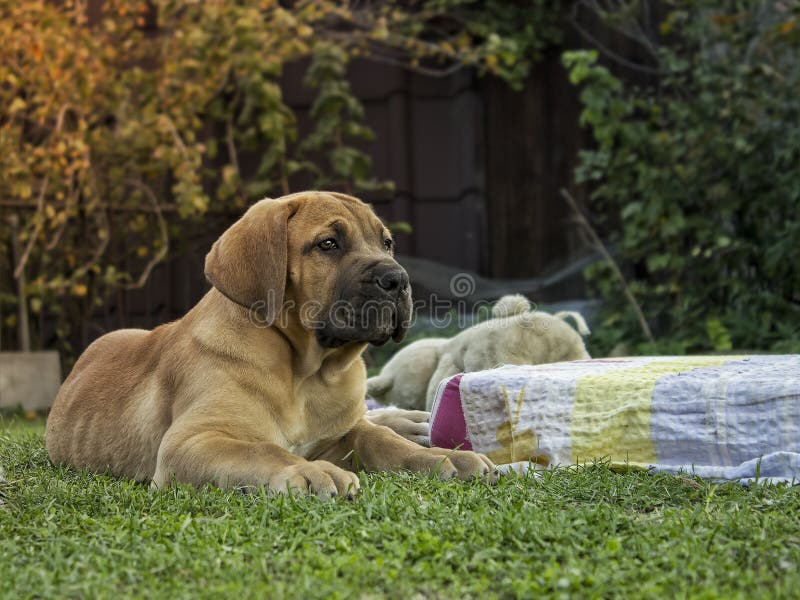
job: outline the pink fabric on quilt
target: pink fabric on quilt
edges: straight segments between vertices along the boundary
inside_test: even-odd
[[[430,431],[431,445],[443,448],[457,448],[461,450],[472,450],[463,413],[460,392],[460,384],[462,373],[449,379],[446,383],[436,404],[433,409],[430,419]]]

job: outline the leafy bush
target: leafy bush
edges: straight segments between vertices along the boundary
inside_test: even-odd
[[[619,263],[630,277],[630,286],[658,339],[660,351],[682,352],[744,348],[790,351],[800,349],[800,6],[796,2],[691,0],[662,3],[671,8],[659,28],[665,43],[652,46],[657,81],[651,85],[624,83],[598,62],[597,51],[566,52],[563,57],[573,83],[581,85],[582,122],[591,129],[597,146],[582,152],[576,180],[592,186],[591,210],[606,216],[601,224],[615,248]],[[588,272],[609,310],[605,322],[606,346],[625,340],[630,350],[642,338],[641,329],[607,265],[599,265]]]

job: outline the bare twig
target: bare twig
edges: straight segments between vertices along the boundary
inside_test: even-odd
[[[289,178],[287,172],[287,162],[284,154],[280,159],[280,183],[283,195],[289,195],[290,189]]]
[[[605,45],[596,37],[580,24],[578,18],[578,9],[586,4],[583,2],[576,2],[573,6],[568,18],[570,23],[581,36],[595,47],[602,53],[614,61],[632,70],[655,75],[664,74],[662,69],[636,63],[625,58]],[[646,43],[641,39],[622,30],[616,29],[621,33],[641,44],[650,51],[652,46],[650,42]],[[595,8],[595,14],[602,12]],[[657,60],[657,54],[650,52]]]
[[[172,119],[165,115],[160,115],[159,120],[165,124],[169,130],[184,160],[188,160],[188,151],[182,138]]]
[[[580,224],[591,238],[592,244],[601,255],[607,260],[615,275],[620,281],[625,296],[635,311],[642,330],[649,342],[656,343],[653,335],[639,304],[630,290],[626,280],[618,265],[606,248],[596,231],[580,209],[577,202],[567,189],[563,188],[560,191],[562,196],[569,204]]]
[[[147,281],[154,267],[158,265],[167,256],[169,249],[169,237],[167,223],[162,214],[158,200],[151,188],[142,182],[137,180],[129,179],[125,182],[143,191],[150,200],[159,223],[162,244],[158,251],[154,255],[136,281],[125,285],[125,289],[138,289],[143,287]]]
[[[78,193],[78,189],[74,187],[75,174],[73,172],[70,176],[70,180],[68,186],[72,190],[65,204],[64,218],[58,227],[51,240],[45,246],[45,250],[51,251],[58,245],[69,222],[67,212],[77,197]]]
[[[573,6],[572,15],[576,17],[579,6],[584,6],[591,12],[601,19],[607,21],[606,15],[615,13],[618,15],[624,12],[628,13],[629,17],[617,25],[613,25],[615,31],[640,45],[647,50],[656,63],[660,62],[657,50],[653,42],[643,28],[639,19],[631,15],[632,6],[625,2],[610,2],[607,9],[594,0],[580,0]],[[642,11],[644,22],[649,23],[649,14],[650,0],[644,0],[638,4]]]
[[[238,158],[238,152],[236,148],[234,136],[234,130],[231,115],[226,120],[226,139],[228,152],[231,163],[236,169],[237,173],[241,173]]]
[[[456,62],[447,67],[440,69],[425,67],[418,65],[413,65],[408,62],[401,59],[396,59],[371,53],[370,55],[364,57],[367,61],[379,63],[397,67],[423,75],[430,77],[444,78],[454,74],[466,68],[465,64]]]
[[[247,198],[242,188],[241,181],[242,177],[234,135],[234,129],[232,119],[230,114],[226,120],[226,139],[229,157],[230,160],[236,171],[238,177],[238,181],[236,187],[237,193],[242,201],[246,203]],[[238,93],[237,96],[232,105],[236,105],[238,98]]]
[[[68,103],[62,106],[58,112],[54,129],[51,135],[54,136],[60,133],[64,120],[67,111],[71,110],[79,114],[81,113],[78,108]]]
[[[107,248],[110,240],[108,218],[105,210],[99,209],[95,214],[96,218],[101,222],[101,228],[106,231],[106,236],[100,236],[101,242],[93,253],[91,258],[72,272],[71,279],[74,280],[86,274],[93,266],[97,264]]]
[[[16,265],[14,272],[14,278],[19,280],[29,258],[30,254],[43,225],[43,219],[40,218],[44,208],[44,200],[47,189],[49,185],[49,175],[47,175],[43,181],[37,201],[36,212],[33,217],[34,223],[34,228],[29,238],[25,249]]]
[[[108,204],[99,202],[92,205],[95,208],[105,210],[116,213],[128,213],[155,212],[168,213],[177,212],[178,209],[176,205],[169,204],[160,206],[157,212],[153,207],[128,206]],[[0,207],[9,207],[14,208],[36,210],[36,205],[30,202],[13,200],[0,200]],[[208,213],[223,212],[219,211],[209,210]]]
[[[387,40],[379,44],[366,36],[359,36],[351,32],[344,32],[330,31],[320,35],[330,40],[355,46],[354,40],[364,42],[369,45],[369,52],[364,56],[365,60],[387,64],[398,67],[431,77],[445,77],[457,72],[469,66],[473,66],[476,61],[464,56],[453,55],[461,59],[441,68],[433,68],[411,63],[412,58],[404,48],[406,42],[410,43],[425,55],[434,57],[453,58],[435,44],[391,34]],[[387,53],[393,50],[398,52],[400,56],[392,56]]]
[[[52,251],[57,246],[61,239],[68,223],[68,218],[65,218],[58,227],[51,240],[45,245],[45,250]]]
[[[85,209],[91,208],[95,216],[101,223],[101,228],[105,231],[105,235],[99,236],[101,242],[95,250],[91,258],[75,270],[71,277],[74,280],[82,276],[98,263],[108,247],[110,240],[110,230],[107,212],[99,202],[91,201]],[[94,192],[94,198],[99,198],[101,195],[98,189],[93,167],[90,162],[87,172],[90,184]]]
[[[28,307],[25,286],[24,268],[16,278],[18,307],[17,305],[18,319],[17,327],[19,347],[24,352],[30,351],[30,339]],[[16,214],[12,214],[8,220],[11,229],[12,261],[18,257],[20,252],[19,243],[19,219]]]

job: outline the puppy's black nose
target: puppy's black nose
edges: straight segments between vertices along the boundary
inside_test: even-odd
[[[409,280],[407,273],[401,268],[383,272],[375,277],[375,283],[382,289],[388,292],[395,292],[408,286]]]

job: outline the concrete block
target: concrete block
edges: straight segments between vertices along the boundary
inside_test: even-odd
[[[59,354],[55,351],[42,351],[40,352],[0,352],[0,408],[8,408],[13,409],[20,406],[26,410],[40,410],[50,408],[62,381]]]

